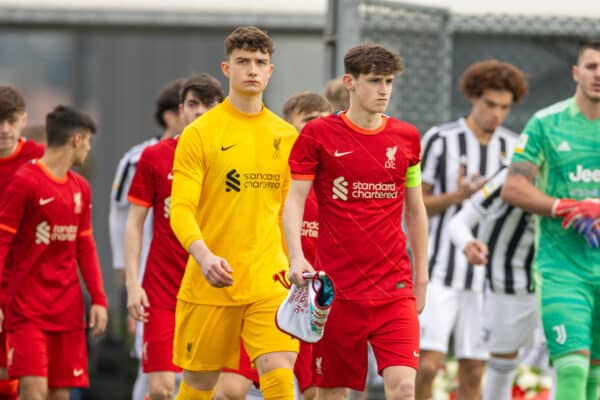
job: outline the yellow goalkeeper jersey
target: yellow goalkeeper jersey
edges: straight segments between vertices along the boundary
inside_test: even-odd
[[[245,114],[234,108],[227,98],[222,103],[191,123],[184,131],[177,146],[174,162],[171,201],[171,225],[176,236],[186,250],[195,240],[202,239],[214,254],[226,259],[232,267],[234,284],[227,288],[214,288],[206,281],[199,266],[192,257],[188,258],[186,269],[177,298],[195,304],[225,305],[243,305],[287,290],[274,277],[282,270],[288,270],[288,259],[284,250],[281,223],[281,213],[290,181],[288,157],[297,135],[296,129],[265,107],[258,114]]]

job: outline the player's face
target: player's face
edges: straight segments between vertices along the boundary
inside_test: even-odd
[[[88,154],[91,148],[92,133],[88,131],[81,131],[83,132],[76,133],[73,138],[74,148],[74,153],[73,166],[81,166],[84,164]]]
[[[478,98],[471,98],[472,109],[470,115],[477,126],[485,132],[490,134],[494,132],[496,128],[502,124],[510,112],[513,101],[513,95],[510,91],[504,90],[491,90],[489,89],[484,91],[482,95]]]
[[[392,93],[394,74],[376,74],[372,72],[368,74],[360,74],[357,78],[348,73],[344,77],[344,82],[350,93],[351,103],[356,103],[360,109],[370,113],[383,113],[387,108]]]
[[[11,153],[16,147],[23,128],[25,127],[27,119],[26,113],[15,113],[6,119],[0,121],[0,154],[7,155]]]
[[[587,100],[594,102],[600,102],[600,51],[592,49],[586,49],[581,55],[577,65],[573,67],[573,78],[578,84],[578,89]]]
[[[230,91],[246,96],[253,96],[261,94],[267,85],[273,70],[273,66],[270,62],[270,54],[259,51],[252,51],[241,49],[235,49],[221,65],[224,75],[229,79]]]
[[[197,118],[218,104],[216,101],[208,106],[201,102],[195,94],[190,90],[186,94],[183,104],[180,105],[180,109],[183,115],[184,121],[186,126],[192,122]]]
[[[294,112],[290,117],[289,122],[296,128],[299,133],[307,123],[312,120],[317,118],[322,117],[329,115],[329,112],[315,111],[310,112]]]

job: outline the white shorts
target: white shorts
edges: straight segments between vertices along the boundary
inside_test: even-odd
[[[420,316],[421,334],[421,349],[426,350],[447,353],[450,336],[453,335],[455,355],[456,359],[471,359],[486,360],[489,356],[482,334],[483,293],[465,290],[458,290],[434,281],[428,285],[425,309]]]
[[[511,295],[496,293],[488,291],[485,298],[484,312],[483,333],[484,339],[490,352],[494,353],[503,354],[515,352],[524,347],[531,347],[534,343],[534,335],[536,328],[539,324],[539,318],[536,298],[534,294],[519,294]]]

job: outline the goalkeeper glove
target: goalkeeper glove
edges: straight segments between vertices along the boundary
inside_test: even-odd
[[[575,203],[567,212],[562,215],[563,219],[562,226],[566,229],[580,220],[584,219],[588,219],[592,220],[591,224],[594,225],[600,223],[600,201],[596,199],[586,199]]]

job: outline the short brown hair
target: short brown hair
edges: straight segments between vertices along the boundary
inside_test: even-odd
[[[283,108],[283,115],[285,120],[289,121],[293,113],[297,112],[300,113],[323,112],[331,112],[331,106],[325,98],[319,94],[314,92],[306,91],[294,95],[288,98],[285,102]]]
[[[14,87],[9,85],[0,86],[0,121],[8,120],[14,118],[15,114],[25,112],[25,102],[24,98],[18,90]]]
[[[585,51],[589,49],[597,51],[600,51],[600,39],[595,39],[597,40],[590,40],[582,41],[579,46],[579,50],[578,54],[577,63],[579,63],[581,56]]]
[[[259,51],[265,54],[272,55],[274,51],[273,42],[266,32],[254,26],[246,26],[237,28],[227,36],[224,42],[225,46],[225,53],[228,57],[235,49],[241,49],[251,51]]]
[[[186,80],[183,84],[180,93],[180,103],[183,104],[188,93],[190,92],[207,107],[212,105],[214,103],[219,103],[223,101],[224,97],[224,93],[220,83],[216,78],[211,75],[204,73],[200,74],[194,75]]]
[[[166,123],[163,114],[168,111],[179,113],[179,104],[180,92],[184,81],[180,79],[169,84],[161,90],[155,102],[155,109],[154,116],[155,120],[163,129],[166,128]]]
[[[46,115],[46,132],[47,142],[49,147],[58,147],[64,145],[68,141],[70,137],[82,130],[87,131],[93,134],[96,132],[96,126],[94,120],[86,113],[74,107],[59,105],[51,112]]]
[[[329,102],[335,111],[344,110],[348,109],[349,105],[349,93],[343,83],[342,79],[335,79],[327,82],[324,93],[326,98]]]
[[[472,64],[463,72],[459,83],[461,92],[468,98],[480,98],[486,90],[504,90],[513,93],[513,102],[519,102],[528,91],[528,86],[524,72],[515,66],[509,63],[499,61],[495,59],[490,59]]]
[[[361,74],[368,74],[372,72],[376,74],[395,74],[400,73],[403,69],[403,65],[399,55],[381,45],[370,43],[364,43],[348,50],[344,58],[345,73],[348,73],[356,77]]]

